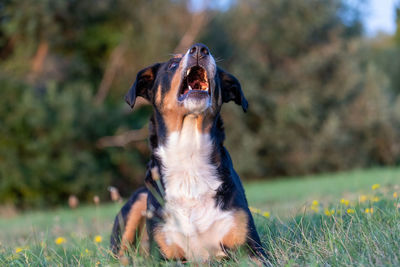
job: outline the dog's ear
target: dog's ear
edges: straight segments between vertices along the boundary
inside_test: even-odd
[[[220,80],[222,97],[222,101],[226,103],[226,102],[233,101],[237,104],[242,106],[244,112],[246,112],[248,108],[248,103],[242,91],[241,86],[238,80],[232,75],[218,67],[217,72],[218,75]]]
[[[153,65],[139,71],[136,77],[136,79],[134,83],[128,92],[125,96],[125,101],[133,108],[134,105],[136,100],[136,97],[140,96],[150,101],[151,99],[151,90],[153,86],[158,70],[161,64],[157,63]]]

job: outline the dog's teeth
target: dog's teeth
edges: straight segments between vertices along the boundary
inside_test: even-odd
[[[189,90],[193,90],[190,85],[189,86]]]
[[[186,73],[186,75],[189,75],[190,71],[190,69],[188,69]]]

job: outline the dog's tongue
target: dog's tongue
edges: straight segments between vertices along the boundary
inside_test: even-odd
[[[188,93],[189,89],[187,88],[185,88],[182,94],[184,95],[184,94]]]
[[[208,86],[207,82],[205,81],[195,80],[191,82],[189,82],[189,86],[193,89],[191,90],[205,90]]]

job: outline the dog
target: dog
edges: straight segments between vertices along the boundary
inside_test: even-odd
[[[166,62],[154,64],[142,70],[137,74],[135,82],[125,97],[126,102],[133,108],[136,98],[140,96],[148,100],[153,105],[153,113],[149,124],[151,157],[146,169],[145,186],[134,193],[116,216],[111,237],[111,250],[118,255],[123,255],[132,244],[140,240],[140,249],[145,253],[158,253],[166,259],[175,260],[204,261],[226,257],[230,252],[241,246],[247,247],[251,257],[265,264],[267,260],[267,256],[262,246],[246,199],[245,192],[239,177],[233,167],[229,153],[223,145],[225,135],[220,112],[222,104],[232,101],[247,111],[248,103],[242,91],[239,81],[232,75],[218,67],[207,46],[203,44],[193,44],[185,54],[175,56]]]

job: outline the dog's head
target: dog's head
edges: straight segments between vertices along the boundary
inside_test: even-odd
[[[248,104],[243,94],[239,81],[232,75],[217,67],[216,63],[208,48],[202,44],[195,44],[183,55],[178,55],[163,63],[157,63],[142,70],[137,74],[135,82],[125,97],[126,102],[132,107],[134,106],[136,97],[140,96],[150,101],[159,114],[163,116],[177,116],[184,117],[191,114],[201,116],[213,117],[219,112],[223,103],[233,101],[237,104],[242,106],[243,110],[247,110]]]

